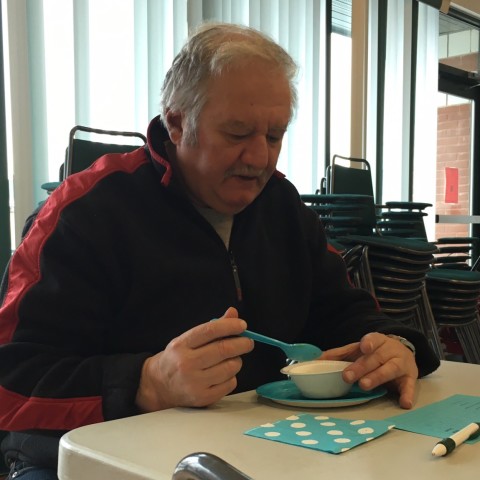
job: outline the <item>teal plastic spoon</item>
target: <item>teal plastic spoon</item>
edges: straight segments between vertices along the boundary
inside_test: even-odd
[[[289,360],[304,361],[313,360],[319,358],[322,353],[321,349],[313,345],[305,343],[301,343],[289,344],[263,335],[247,330],[246,330],[240,335],[262,343],[277,347],[283,350]]]

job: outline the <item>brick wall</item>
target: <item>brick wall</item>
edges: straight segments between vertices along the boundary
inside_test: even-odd
[[[453,56],[454,57],[442,58],[440,61],[442,64],[449,65],[462,70],[469,72],[479,72],[479,67],[480,57],[478,52],[469,53],[469,54]]]
[[[470,127],[471,121],[471,104],[463,104],[438,108],[437,168],[436,207],[436,214],[469,215],[470,190],[470,177],[471,131]],[[458,168],[459,185],[458,194],[458,203],[445,203],[445,167]],[[468,225],[442,224],[436,224],[436,238],[448,236],[468,236]]]

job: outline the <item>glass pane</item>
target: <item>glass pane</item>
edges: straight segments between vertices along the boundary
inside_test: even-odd
[[[49,173],[48,178],[54,181],[59,180],[59,169],[65,158],[65,150],[67,146],[69,132],[75,123],[75,96],[74,87],[75,83],[74,70],[73,6],[71,2],[66,2],[62,0],[51,0],[43,3],[44,17],[45,57],[45,88],[47,108],[46,107],[48,143],[48,167]]]
[[[436,212],[439,222],[436,226],[436,237],[454,237],[470,235],[471,195],[472,183],[473,117],[476,106],[473,100],[449,94],[448,91],[438,93],[437,158],[437,191]],[[480,63],[480,30],[475,26],[463,21],[441,14],[439,18],[439,63],[467,72],[471,75],[478,74]]]
[[[439,21],[439,62],[468,72],[479,73],[480,58],[479,49],[480,42],[478,29],[471,25],[443,14],[440,14]]]
[[[451,95],[439,93],[437,137],[437,198],[435,210],[436,215],[458,215],[465,216],[470,215],[471,165],[472,138],[471,131],[473,101]],[[469,223],[446,223],[442,222],[436,224],[435,238],[468,236],[470,227]]]
[[[90,122],[92,126],[115,130],[135,130],[134,122],[135,116],[134,96],[131,92],[135,92],[134,24],[132,20],[134,12],[132,1],[104,0],[100,2],[90,2],[89,13],[89,37],[90,80],[89,84]],[[115,12],[115,21],[112,21],[112,12]]]
[[[350,148],[351,138],[350,134],[351,116],[352,41],[351,36],[352,4],[351,0],[333,0],[332,5],[331,63],[331,74],[330,78],[331,84],[330,143],[330,149],[331,157],[336,154],[350,156]]]
[[[350,37],[351,35],[352,6],[352,0],[332,0],[332,32],[342,35]]]

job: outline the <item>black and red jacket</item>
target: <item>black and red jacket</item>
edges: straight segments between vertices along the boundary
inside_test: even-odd
[[[88,169],[66,179],[49,197],[11,260],[5,281],[0,306],[0,429],[24,433],[11,436],[4,448],[10,455],[55,467],[57,435],[79,426],[137,414],[134,402],[143,361],[148,357],[164,349],[170,340],[192,327],[222,315],[229,306],[236,306],[251,330],[289,342],[310,342],[326,349],[359,340],[366,332],[379,331],[404,335],[417,346],[417,359],[422,375],[433,371],[439,364],[422,335],[382,316],[370,294],[350,287],[341,257],[327,248],[326,237],[317,215],[302,203],[294,186],[279,174],[273,176],[257,199],[234,219],[229,249],[179,188],[163,145],[169,136],[157,118],[148,129],[148,147],[130,153],[106,155]],[[244,391],[283,377],[279,371],[286,361],[281,351],[258,343],[253,352],[245,356],[236,391]],[[237,266],[242,292],[240,300],[231,265]],[[56,438],[46,453],[43,435]]]

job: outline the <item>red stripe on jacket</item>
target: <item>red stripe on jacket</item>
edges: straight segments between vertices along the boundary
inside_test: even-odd
[[[59,399],[55,399],[23,396],[0,387],[0,401],[2,405],[2,410],[7,413],[0,417],[0,422],[5,430],[12,431],[19,431],[31,429],[33,424],[37,429],[62,430],[70,430],[77,427],[80,423],[84,425],[102,422],[104,420],[102,410],[102,397],[90,397]]]
[[[18,309],[22,299],[31,286],[38,282],[41,278],[40,265],[40,254],[46,241],[53,232],[64,208],[90,191],[101,180],[112,173],[121,171],[131,173],[148,161],[142,146],[132,154],[110,154],[102,156],[87,169],[77,174],[71,175],[58,187],[53,191],[47,202],[40,211],[26,236],[28,242],[22,241],[11,259],[8,271],[8,288],[2,305],[0,309],[0,345],[11,341],[19,320],[18,315]],[[121,157],[115,162],[108,161],[113,157]],[[128,162],[122,163],[122,157],[128,158]]]
[[[44,244],[55,229],[64,208],[87,193],[102,179],[115,172],[131,173],[149,161],[142,147],[125,157],[125,154],[110,154],[99,158],[92,166],[78,174],[71,175],[55,190],[40,211],[26,236],[27,241],[22,241],[11,260],[8,273],[9,277],[8,287],[3,304],[0,309],[0,345],[11,342],[19,321],[18,311],[21,301],[30,288],[41,279],[40,264],[40,257]],[[38,429],[68,430],[85,424],[103,422],[102,396],[56,399],[24,396],[0,387],[0,402],[4,413],[0,418],[3,429],[14,431],[29,429],[34,425]]]

